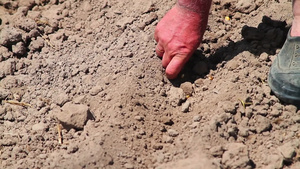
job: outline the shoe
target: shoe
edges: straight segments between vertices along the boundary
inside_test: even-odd
[[[300,106],[300,37],[291,37],[289,32],[287,38],[280,52],[271,67],[268,79],[268,83],[271,89],[276,96],[281,100],[287,103],[295,104]]]

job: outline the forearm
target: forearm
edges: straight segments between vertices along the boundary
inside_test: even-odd
[[[177,3],[177,5],[188,10],[190,10],[201,14],[202,13],[207,15],[209,12],[212,0],[178,0]]]

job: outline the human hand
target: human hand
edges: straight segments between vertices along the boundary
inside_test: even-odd
[[[169,79],[173,79],[177,77],[181,70],[197,48],[200,44],[202,40],[203,35],[205,31],[207,23],[208,13],[200,13],[186,9],[176,4],[162,19],[158,24],[155,30],[155,40],[157,41],[156,52],[159,57],[162,57],[162,65],[166,70],[166,74]]]

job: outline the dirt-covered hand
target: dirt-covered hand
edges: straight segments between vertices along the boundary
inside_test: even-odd
[[[166,74],[169,79],[173,79],[177,77],[183,67],[200,44],[207,24],[207,20],[208,14],[198,13],[184,8],[176,4],[162,19],[158,24],[155,30],[155,40],[157,41],[156,52],[158,56],[162,57],[162,66],[166,68]]]

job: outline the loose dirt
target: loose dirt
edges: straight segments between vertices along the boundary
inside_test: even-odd
[[[267,0],[215,0],[212,6],[207,29],[202,43],[177,79],[171,82],[165,77],[161,62],[155,53],[154,29],[157,23],[176,2],[164,0],[109,0],[0,0],[0,160],[1,168],[184,168],[269,168],[299,168],[300,148],[300,112],[295,106],[282,103],[272,94],[267,83],[267,75],[272,62],[281,48],[292,21],[291,1],[286,0],[275,1]]]

